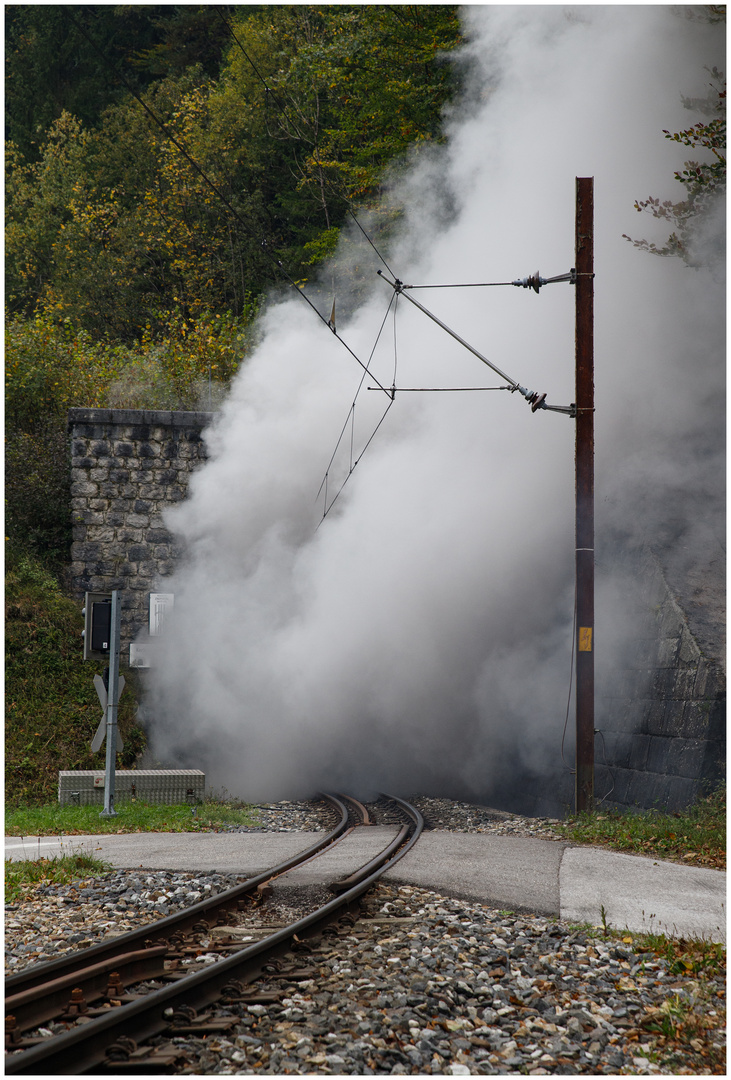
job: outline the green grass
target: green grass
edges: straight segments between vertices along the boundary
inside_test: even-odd
[[[8,550],[6,554],[5,691],[5,797],[8,804],[44,804],[57,796],[59,770],[86,770],[104,767],[104,750],[94,755],[89,747],[102,714],[93,683],[94,674],[101,673],[103,664],[83,661],[81,604],[64,596],[60,584],[36,558]],[[129,768],[145,745],[145,735],[135,722],[137,672],[125,671],[127,685],[119,703],[118,722],[126,747],[117,757],[117,768]]]
[[[651,954],[665,960],[671,974],[691,976],[722,976],[726,969],[726,945],[703,938],[668,937],[661,933],[636,932],[608,927],[605,921],[602,927],[589,924],[575,924],[575,928],[590,938],[621,943],[631,946],[635,954]]]
[[[73,806],[54,803],[37,806],[6,808],[5,829],[6,835],[31,837],[35,836],[157,831],[178,832],[205,831],[225,824],[251,826],[257,824],[256,811],[242,804],[207,800],[195,808],[195,816],[189,804],[171,805],[149,804],[139,800],[123,802],[116,806],[117,817],[100,817],[101,806]]]
[[[597,812],[577,815],[560,824],[559,828],[567,839],[577,843],[599,845],[622,851],[649,856],[682,861],[686,864],[721,869],[726,867],[726,791],[725,784],[683,812],[674,813],[642,812]]]
[[[78,879],[101,875],[111,870],[112,866],[81,852],[63,856],[22,861],[5,861],[5,904],[19,902],[28,896],[39,883],[67,884]]]
[[[636,1020],[640,1042],[650,1041],[649,1058],[661,1067],[662,1072],[672,1074],[682,1073],[726,1075],[725,1045],[719,1045],[715,1035],[725,1030],[726,945],[699,938],[669,938],[662,934],[629,932],[608,928],[605,923],[604,928],[585,925],[577,927],[589,938],[623,943],[631,947],[636,959],[647,955],[648,960],[661,959],[666,962],[668,972],[678,978],[678,983],[659,1006],[645,1005]],[[680,993],[670,993],[679,986],[684,990]]]

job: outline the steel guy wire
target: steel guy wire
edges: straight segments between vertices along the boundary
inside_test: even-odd
[[[612,785],[607,793],[598,800],[601,803],[607,800],[613,791],[615,787],[614,771],[607,761],[606,753],[606,749],[603,732],[599,729],[595,729],[594,734],[599,735],[602,741],[602,752],[604,760],[604,766],[609,773],[611,784]]]

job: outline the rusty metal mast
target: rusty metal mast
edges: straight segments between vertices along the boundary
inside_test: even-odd
[[[593,178],[576,178],[576,497],[576,760],[575,799],[577,812],[593,810],[594,802],[594,412],[593,303]]]
[[[594,804],[594,370],[593,347],[593,252],[594,242],[593,178],[576,177],[575,255],[576,265],[569,273],[545,279],[539,273],[510,282],[480,283],[495,285],[512,285],[539,292],[544,285],[560,282],[575,284],[575,360],[576,402],[570,406],[547,405],[546,394],[529,391],[507,375],[409,294],[414,287],[397,279],[390,281],[381,270],[376,271],[396,292],[404,297],[510,384],[502,388],[520,392],[531,405],[532,411],[545,409],[566,414],[576,419],[575,482],[576,635],[576,750],[575,803],[577,812],[593,810]],[[461,287],[457,286],[417,286],[423,288]]]

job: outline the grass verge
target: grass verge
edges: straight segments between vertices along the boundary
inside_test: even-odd
[[[117,817],[100,817],[101,806],[72,806],[53,803],[40,806],[6,807],[5,829],[6,835],[30,837],[34,836],[142,832],[150,831],[169,832],[190,832],[207,831],[225,825],[256,826],[256,811],[243,804],[207,800],[194,808],[187,804],[167,805],[145,803],[140,800],[129,800],[116,805]]]
[[[68,855],[30,860],[5,862],[5,899],[6,905],[19,902],[27,898],[39,883],[67,884],[74,880],[105,874],[113,868],[108,864],[83,853],[73,853]]]
[[[679,861],[685,864],[718,869],[726,869],[726,789],[724,784],[692,807],[678,813],[640,812],[623,812],[585,813],[571,817],[558,826],[567,839],[576,843],[597,845],[631,853]]]
[[[607,927],[583,926],[577,927],[589,939],[598,940],[615,947],[626,968],[626,989],[639,988],[654,977],[656,960],[664,960],[668,974],[677,976],[661,1006],[645,1005],[633,1018],[633,1026],[623,1030],[622,1035],[628,1045],[637,1044],[637,1055],[658,1066],[662,1073],[726,1075],[725,1032],[726,1002],[726,945],[705,939],[691,938],[669,938],[662,934],[635,933]]]

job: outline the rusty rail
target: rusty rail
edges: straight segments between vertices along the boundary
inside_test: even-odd
[[[321,851],[339,839],[348,827],[348,809],[338,796],[322,794],[321,798],[327,801],[341,815],[336,827],[305,850],[274,867],[232,888],[155,922],[146,924],[141,928],[58,960],[32,966],[5,979],[5,997],[17,995],[98,963],[142,949],[149,940],[168,938],[174,934],[184,932],[203,920],[214,921],[227,910],[237,909],[239,900],[243,900],[272,878],[290,869]]]
[[[194,1022],[200,1010],[208,1008],[224,994],[259,976],[274,958],[298,946],[302,939],[320,933],[327,924],[338,918],[346,918],[350,924],[357,915],[359,898],[400,858],[416,843],[424,824],[420,812],[401,799],[390,797],[411,820],[410,830],[401,830],[399,850],[392,843],[374,860],[356,876],[359,881],[314,912],[253,945],[243,949],[205,969],[194,973],[171,985],[110,1010],[106,1014],[21,1052],[5,1056],[5,1074],[74,1073],[95,1070],[109,1058],[110,1051],[129,1055],[136,1052],[137,1043],[169,1029],[176,1019]],[[404,843],[406,831],[411,831],[411,837]],[[300,860],[289,860],[294,866]]]

